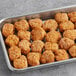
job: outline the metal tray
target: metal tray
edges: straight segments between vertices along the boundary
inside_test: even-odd
[[[34,13],[22,16],[15,17],[9,18],[7,18],[0,20],[0,42],[2,46],[5,58],[8,68],[12,71],[19,72],[23,72],[27,71],[32,70],[43,68],[53,66],[62,64],[76,61],[76,58],[72,58],[67,60],[59,61],[51,63],[43,64],[37,66],[25,68],[23,69],[17,69],[12,66],[9,59],[6,47],[4,41],[1,31],[2,26],[6,23],[8,22],[12,23],[21,19],[27,19],[28,20],[32,18],[41,18],[42,20],[46,20],[50,18],[54,18],[54,15],[58,12],[69,12],[76,11],[76,5],[72,5],[72,6],[63,7],[59,8],[51,9],[43,11],[35,12]]]

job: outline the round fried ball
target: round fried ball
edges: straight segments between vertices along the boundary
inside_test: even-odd
[[[57,43],[46,42],[44,46],[45,48],[45,50],[50,50],[54,52],[56,49],[57,51],[59,47]]]
[[[38,18],[34,18],[36,19],[31,19],[30,18],[29,23],[32,29],[36,27],[41,27],[42,25],[42,20]]]
[[[25,40],[21,40],[19,43],[19,48],[21,48],[21,50],[22,54],[26,55],[27,54],[30,52],[30,48],[31,44],[29,41]]]
[[[42,64],[43,63],[50,63],[55,61],[55,57],[52,51],[45,50],[41,56],[40,60]]]
[[[61,32],[65,31],[66,30],[73,30],[74,29],[74,25],[71,21],[68,21],[60,23],[59,28]]]
[[[76,22],[76,17],[73,17],[69,19],[71,20],[69,21]]]
[[[74,40],[76,39],[76,30],[66,30],[65,32],[64,30],[63,37],[66,37],[71,39]]]
[[[41,53],[43,49],[44,45],[44,43],[40,40],[36,40],[34,41],[33,41],[31,45],[31,49],[33,52],[37,52]]]
[[[68,21],[68,17],[67,13],[57,13],[55,16],[55,20],[59,23],[63,22]]]
[[[5,41],[6,45],[10,46],[17,45],[19,42],[19,38],[15,35],[9,35],[6,39]]]
[[[71,12],[67,14],[69,15],[68,16],[71,18],[72,17],[76,17],[76,12]]]
[[[69,59],[69,56],[67,52],[65,51],[67,50],[62,49],[58,49],[55,53],[55,57],[57,61],[59,61]]]
[[[72,12],[68,13],[68,15],[69,16],[71,21],[74,22],[76,22],[76,12]]]
[[[31,67],[32,66],[40,65],[40,58],[41,54],[36,52],[31,52],[27,54],[27,57],[28,63]]]
[[[45,39],[47,42],[55,43],[59,41],[61,39],[61,35],[60,32],[56,31],[51,31],[47,33]]]
[[[70,47],[69,52],[72,57],[76,57],[76,45],[72,45],[74,46]]]
[[[21,49],[16,46],[13,46],[9,48],[8,51],[10,60],[13,61],[15,59],[19,58],[21,55]]]
[[[46,20],[43,25],[43,29],[46,31],[56,30],[58,26],[57,22],[53,19],[48,19],[50,20]]]
[[[14,34],[14,25],[9,23],[8,23],[4,24],[4,25],[2,29],[2,34],[6,37],[10,35]]]
[[[13,66],[18,69],[21,69],[29,67],[28,66],[28,65],[27,61],[26,56],[22,55],[21,56],[13,61]]]
[[[30,35],[31,35],[29,31],[25,31],[22,30],[18,31],[18,37],[23,40],[24,39],[30,41]]]
[[[72,40],[68,38],[63,38],[59,41],[59,45],[61,49],[63,49],[68,50],[73,44],[74,46],[74,40]]]
[[[27,21],[25,20],[21,20],[16,22],[15,21],[15,25],[14,23],[16,29],[19,31],[20,30],[24,30],[24,31],[29,29],[29,25]]]
[[[37,27],[33,29],[31,33],[32,36],[32,40],[43,40],[44,37],[46,33],[43,29],[44,28]]]
[[[50,42],[46,42],[44,46],[45,50],[51,50],[52,43]]]

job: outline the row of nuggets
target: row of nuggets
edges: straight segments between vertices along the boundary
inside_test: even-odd
[[[44,24],[42,20],[38,18],[32,19],[31,19],[27,22],[26,20],[22,20],[18,21],[13,24],[9,23],[4,24],[3,28],[2,29],[2,33],[5,38],[5,42],[8,47],[9,47],[8,49],[8,53],[10,61],[13,62],[13,66],[18,69],[25,68],[29,66],[34,66],[46,63],[50,63],[55,61],[66,60],[64,59],[69,59],[69,55],[70,53],[71,57],[76,57],[76,46],[75,42],[76,38],[76,22],[75,24],[76,20],[76,12],[73,12],[69,13],[58,13],[55,15],[55,19],[49,19],[44,21]],[[69,53],[66,52],[68,51]],[[29,30],[30,29],[32,30]]]

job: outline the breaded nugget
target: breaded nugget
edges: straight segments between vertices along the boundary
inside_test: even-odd
[[[40,58],[41,54],[36,52],[31,52],[27,54],[28,65],[29,64],[31,66],[35,66],[40,64]]]
[[[28,66],[28,65],[27,61],[26,56],[22,55],[21,56],[13,61],[13,66],[18,69],[21,69],[29,67]]]
[[[69,52],[72,57],[76,57],[76,45],[72,45],[74,46],[70,47]]]
[[[68,13],[68,15],[69,16],[71,21],[74,22],[76,22],[76,12],[72,12]]]
[[[68,38],[63,38],[59,41],[59,45],[61,49],[63,49],[68,50],[73,44],[74,46],[74,40],[72,40]]]
[[[21,49],[22,54],[26,55],[27,54],[30,52],[30,48],[31,44],[29,41],[25,40],[21,40],[19,43],[19,46]]]
[[[43,29],[46,31],[56,30],[58,26],[57,22],[53,19],[48,19],[50,20],[46,20],[43,25]]]
[[[66,37],[71,39],[74,40],[76,39],[76,30],[66,30],[65,32],[64,30],[63,37]]]
[[[69,56],[67,52],[65,51],[67,50],[62,49],[58,49],[55,53],[55,57],[57,61],[59,61],[69,59]]]
[[[55,57],[52,51],[45,50],[41,56],[40,60],[42,64],[43,63],[49,63],[54,62],[55,58]]]
[[[51,31],[47,33],[45,39],[47,42],[48,42],[54,43],[59,42],[57,41],[61,39],[61,35],[60,32],[56,31]]]
[[[74,25],[71,21],[68,21],[60,23],[59,28],[61,32],[65,31],[66,30],[73,30],[74,29]]]
[[[69,19],[71,20],[69,21],[76,22],[76,17],[73,17]]]
[[[51,50],[52,43],[50,42],[46,42],[44,46],[45,50]]]
[[[18,36],[20,39],[24,39],[30,41],[30,35],[31,35],[29,31],[25,31],[22,30],[18,31]]]
[[[10,35],[14,34],[14,25],[10,23],[6,23],[6,25],[5,23],[2,29],[2,34],[6,37]]]
[[[71,12],[67,14],[69,15],[68,16],[71,18],[72,17],[76,17],[76,12]]]
[[[10,60],[13,61],[15,59],[19,58],[21,55],[21,49],[16,46],[13,46],[9,48],[8,51]]]
[[[34,18],[36,19],[31,19],[30,18],[29,23],[32,29],[36,27],[41,27],[42,25],[42,20],[38,18]]]
[[[46,32],[42,29],[44,28],[37,27],[33,29],[31,33],[32,37],[32,40],[43,40],[43,39],[46,34]]]
[[[19,38],[15,35],[9,35],[6,39],[5,41],[6,45],[10,46],[17,45],[19,42]]]
[[[44,46],[45,48],[45,50],[50,50],[54,52],[55,50],[59,50],[57,49],[59,48],[57,43],[46,42]]]
[[[44,43],[40,40],[36,40],[34,41],[33,41],[31,45],[31,49],[33,52],[37,52],[41,53],[43,49],[44,45]]]
[[[59,23],[63,22],[68,21],[68,17],[67,13],[56,13],[55,18],[55,20]]]
[[[29,25],[27,21],[25,20],[21,20],[16,22],[15,21],[15,25],[14,23],[16,29],[19,31],[20,30],[24,30],[24,31],[29,29]]]

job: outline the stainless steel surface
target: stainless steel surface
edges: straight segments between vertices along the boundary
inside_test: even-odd
[[[0,23],[0,39],[2,46],[4,54],[7,64],[8,67],[11,71],[20,72],[32,70],[43,68],[47,67],[52,66],[58,65],[71,62],[76,61],[76,58],[74,58],[66,60],[56,62],[45,64],[40,65],[32,67],[30,67],[22,69],[17,69],[13,68],[11,64],[10,63],[10,62],[7,51],[5,45],[1,31],[1,29],[3,25],[4,24],[8,22],[13,23],[16,21],[20,20],[21,19],[27,19],[28,20],[32,18],[40,18],[44,20],[51,18],[54,18],[54,15],[58,12],[67,12],[76,11],[76,5],[74,5],[72,6],[63,7],[61,8],[51,9],[44,11],[35,12],[29,15],[22,16],[10,18],[6,18],[1,20]]]

